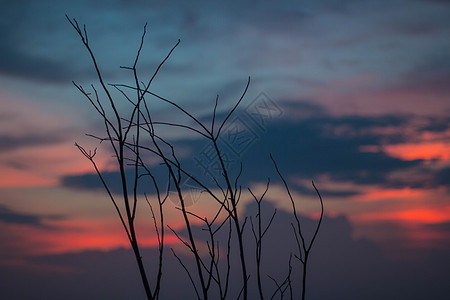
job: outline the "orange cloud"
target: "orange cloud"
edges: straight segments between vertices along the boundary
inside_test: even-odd
[[[450,221],[450,206],[445,206],[447,207],[432,209],[422,208],[408,209],[397,211],[374,212],[366,213],[361,213],[357,215],[352,216],[352,219],[358,221],[393,221],[405,223],[411,223],[430,224],[441,223]]]
[[[49,222],[44,222],[49,226],[55,226],[57,227],[31,226],[24,224],[1,224],[2,230],[6,230],[8,233],[5,239],[9,243],[4,247],[19,253],[30,255],[55,254],[70,252],[76,252],[88,250],[110,250],[122,247],[126,248],[130,247],[130,245],[125,232],[117,219],[104,219],[98,220],[85,219],[81,220],[57,220]],[[159,244],[154,230],[139,230],[137,231],[147,233],[138,237],[140,243],[142,247],[155,247]],[[165,244],[174,244],[179,243],[178,238],[170,232],[166,232],[165,239]]]
[[[34,103],[9,95],[6,91],[0,91],[0,103],[2,107],[0,122],[0,135],[24,142],[7,147],[0,154],[0,187],[54,186],[58,184],[58,178],[62,175],[89,172],[93,170],[91,165],[73,144],[75,140],[81,139],[80,143],[88,148],[98,146],[98,141],[86,138],[83,134],[84,129],[78,129],[80,125],[76,113],[65,114],[60,112],[52,112],[52,108],[43,109],[42,105]],[[103,148],[96,157],[99,167],[103,169],[110,168],[107,163],[111,156],[109,152]],[[27,142],[27,137],[35,137],[35,141]]]
[[[0,187],[19,187],[26,186],[30,187],[41,186],[54,186],[59,182],[54,178],[46,178],[33,173],[27,170],[22,170],[9,167],[5,166],[1,167],[0,165]]]
[[[392,211],[365,213],[350,216],[350,218],[355,225],[355,228],[359,228],[358,236],[365,236],[378,242],[390,257],[395,257],[404,258],[408,256],[414,257],[414,253],[409,250],[414,249],[419,249],[440,247],[448,241],[450,235],[446,232],[440,231],[428,226],[430,224],[438,224],[450,222],[450,206],[446,206],[441,209],[437,208],[424,208],[408,209],[397,211]]]
[[[417,189],[405,188],[400,189],[385,189],[381,190],[377,189],[368,190],[365,194],[361,195],[354,196],[353,198],[356,200],[370,201],[396,199],[409,198],[407,199],[415,198],[419,198],[425,195],[425,191]]]
[[[80,174],[94,171],[91,164],[76,148],[72,143],[68,142],[54,145],[28,147],[19,149],[9,153],[4,153],[0,158],[0,187],[19,187],[42,186],[54,186],[58,184],[60,176],[70,174]],[[112,170],[114,168],[107,166],[111,156],[101,153],[105,155],[96,155],[96,162],[101,169]]]
[[[399,158],[403,160],[410,160],[421,159],[428,160],[437,159],[443,161],[450,161],[450,143],[438,142],[426,142],[424,143],[416,143],[393,145],[387,145],[382,147],[383,151],[389,155],[393,157]]]
[[[396,212],[385,213],[383,218],[389,218],[395,220],[411,222],[426,223],[428,224],[433,223],[438,223],[450,221],[450,207],[445,207],[447,208],[437,210],[421,209],[411,210]]]

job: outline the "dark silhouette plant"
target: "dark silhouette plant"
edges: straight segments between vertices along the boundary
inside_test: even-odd
[[[269,180],[262,195],[258,196],[248,189],[257,206],[256,219],[250,218],[250,225],[246,226],[248,219],[240,216],[240,203],[242,191],[239,181],[242,171],[242,162],[238,174],[233,175],[226,162],[224,153],[219,144],[219,139],[225,131],[225,126],[242,102],[250,84],[249,77],[240,97],[222,121],[218,121],[217,110],[220,98],[216,97],[212,111],[212,119],[208,124],[175,102],[152,92],[151,87],[156,76],[180,42],[179,39],[146,82],[142,81],[137,72],[138,64],[146,33],[145,26],[133,65],[121,68],[130,71],[133,84],[107,84],[91,47],[85,26],[80,26],[76,19],[71,19],[66,15],[67,19],[75,30],[89,54],[101,88],[101,94],[93,84],[90,92],[74,82],[76,87],[90,103],[103,120],[105,136],[88,135],[100,142],[107,142],[110,146],[117,164],[121,181],[121,191],[120,196],[114,193],[95,161],[96,150],[87,150],[78,144],[74,144],[92,164],[115,208],[135,256],[143,286],[148,299],[156,299],[160,297],[164,265],[165,241],[166,227],[170,230],[189,251],[192,255],[193,269],[173,248],[171,251],[187,274],[198,299],[220,298],[221,299],[249,299],[249,281],[251,274],[248,268],[250,262],[256,264],[256,280],[259,299],[279,297],[283,298],[288,290],[291,299],[294,299],[292,286],[297,280],[292,277],[292,259],[295,258],[302,263],[301,299],[305,299],[307,269],[310,253],[322,222],[324,210],[322,198],[313,182],[313,186],[320,200],[321,213],[311,241],[307,242],[305,238],[295,203],[287,183],[278,167],[274,158],[270,156],[276,171],[283,183],[291,203],[295,220],[292,224],[293,234],[297,247],[297,253],[291,253],[288,263],[288,272],[284,281],[279,283],[269,275],[277,287],[270,293],[265,290],[262,281],[263,240],[276,218],[276,209],[268,220],[263,220],[261,204],[269,188]],[[183,129],[195,134],[212,145],[213,152],[218,162],[220,176],[213,176],[209,182],[196,176],[194,171],[190,170],[178,159],[175,147],[158,132],[161,127]],[[158,243],[158,256],[157,265],[145,266],[141,254],[141,246],[136,233],[136,215],[138,203],[143,197],[150,209]],[[184,183],[187,179],[195,183],[210,200],[218,203],[218,208],[211,218],[190,211]],[[176,112],[187,118],[188,123],[179,123],[167,121],[155,121],[149,98],[153,101],[160,101],[170,106]],[[176,195],[178,207],[183,219],[185,230],[184,235],[165,223],[164,215],[169,195]],[[238,294],[230,295],[230,275],[234,268],[231,257],[234,250],[234,241],[236,241],[241,280]],[[194,219],[202,224],[204,230],[207,234],[206,244],[207,248],[206,255],[200,256],[198,238],[192,224]],[[249,230],[253,233],[255,252],[249,259],[245,252],[250,246],[250,242],[244,238],[244,233]],[[156,203],[140,191],[141,186],[148,184],[147,177],[153,187]],[[166,177],[162,180],[148,160],[150,154],[163,168]],[[119,100],[129,104],[131,108],[128,114],[124,114],[118,107]],[[148,270],[156,273],[154,282],[149,281]],[[220,252],[224,243],[225,254]]]

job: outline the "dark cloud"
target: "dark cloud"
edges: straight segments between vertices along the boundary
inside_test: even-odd
[[[88,173],[80,175],[68,175],[61,178],[61,185],[72,188],[79,189],[103,190],[104,188],[103,184],[97,173]],[[107,184],[112,193],[122,194],[122,179],[119,172],[101,172],[101,175]],[[155,177],[159,184],[159,188],[164,191],[167,186],[166,178],[168,178],[167,171],[163,168],[159,166],[151,167],[152,175]],[[154,193],[156,192],[150,176],[145,176],[146,173],[141,173],[140,182],[139,193]],[[132,192],[135,175],[133,170],[129,168],[126,171],[127,189]]]
[[[38,49],[33,47],[32,43],[29,42],[31,36],[45,35],[50,33],[43,31],[41,25],[46,21],[37,21],[37,11],[32,11],[32,2],[27,3],[9,2],[2,6],[1,18],[0,35],[2,42],[0,46],[0,56],[3,58],[0,61],[0,72],[10,76],[23,76],[28,78],[41,79],[59,80],[67,74],[65,68],[49,57],[35,53]],[[39,15],[39,18],[46,20],[53,20]],[[52,48],[47,50],[51,52]]]
[[[422,178],[392,179],[390,175],[398,171],[416,170],[423,167],[423,160],[408,161],[392,157],[383,152],[361,152],[360,147],[367,145],[397,144],[407,142],[410,136],[402,133],[402,129],[415,122],[414,117],[398,116],[386,116],[370,117],[354,116],[332,117],[315,105],[301,102],[297,108],[293,103],[288,106],[287,118],[281,118],[282,111],[277,112],[277,116],[258,118],[249,110],[237,111],[229,120],[219,141],[224,157],[225,162],[230,168],[230,174],[237,175],[240,167],[239,161],[243,162],[243,172],[239,182],[245,186],[255,182],[265,182],[269,176],[274,180],[278,178],[269,156],[273,155],[285,177],[289,179],[302,178],[311,181],[325,174],[335,181],[349,181],[358,184],[372,184],[387,187],[434,187],[444,184],[448,176],[445,170],[437,173],[428,167]],[[182,167],[198,178],[202,178],[213,187],[215,183],[209,179],[211,175],[221,177],[218,171],[218,160],[212,155],[211,146],[206,140],[192,139],[188,140],[173,140],[174,149],[189,149],[190,155],[179,157]],[[94,174],[62,177],[62,185],[80,188],[101,188],[101,183]],[[356,190],[340,191],[325,190],[323,195],[344,197],[357,194]],[[120,187],[118,173],[106,172],[103,176],[115,187]],[[429,119],[424,126],[436,130],[441,130],[443,120],[437,120],[435,124]],[[295,180],[290,183],[302,192],[311,193],[310,189],[296,185]],[[155,175],[167,179],[167,174],[160,168],[155,171]],[[238,127],[246,132],[238,138],[235,131]],[[389,133],[383,133],[383,129],[399,128]],[[301,110],[305,112],[297,118],[291,117]],[[225,116],[221,114],[217,116],[218,125]],[[128,178],[133,178],[131,170]]]
[[[435,182],[440,185],[447,186],[449,189],[450,187],[450,168],[445,168],[443,169],[438,171],[435,175]]]
[[[331,199],[327,197],[334,197],[345,198],[353,196],[360,195],[362,192],[350,189],[344,190],[336,190],[332,189],[320,188],[320,193],[323,197]],[[317,196],[317,192],[313,188],[311,181],[313,181],[309,178],[310,182],[308,185],[301,184],[294,182],[290,182],[290,188],[294,189],[302,195]],[[279,178],[275,174],[270,177],[273,182],[279,182]]]
[[[42,222],[46,219],[59,219],[63,216],[46,216],[30,214],[22,213],[12,210],[6,206],[0,204],[0,222],[26,225],[40,227],[45,227],[50,228]]]
[[[292,120],[304,119],[319,118],[327,118],[328,114],[327,110],[322,106],[313,102],[314,101],[300,100],[297,99],[292,101],[280,101],[279,104],[282,109],[282,116]],[[247,106],[251,107],[252,103]]]
[[[310,119],[288,122],[283,121],[271,123],[267,130],[249,151],[244,154],[243,159],[248,167],[259,165],[251,175],[261,179],[262,162],[267,161],[268,154],[272,153],[286,176],[300,176],[304,178],[314,178],[327,173],[333,180],[348,180],[358,183],[386,184],[388,180],[388,174],[394,171],[420,165],[420,161],[404,161],[390,157],[383,152],[371,153],[360,152],[359,147],[363,145],[377,145],[386,137],[363,130],[373,127],[395,125],[404,121],[394,117],[369,118],[357,117],[333,118],[326,118]],[[333,129],[344,128],[340,133],[334,133]],[[270,169],[265,169],[267,174],[271,174]]]
[[[436,117],[431,119],[429,119],[429,123],[422,128],[423,131],[429,131],[439,133],[445,133],[449,128],[449,122],[448,118],[442,117],[444,118]]]
[[[0,55],[6,59],[0,60],[0,72],[9,76],[18,76],[36,80],[59,82],[68,82],[72,79],[80,77],[76,72],[71,72],[66,63],[52,60],[51,59],[35,57],[27,53],[20,53],[19,50],[11,47],[2,47],[0,50]]]
[[[13,151],[25,147],[37,146],[46,145],[50,145],[55,144],[64,140],[61,136],[50,133],[47,135],[34,135],[30,134],[19,136],[4,135],[0,135],[0,151]]]
[[[0,221],[8,223],[24,224],[29,225],[36,225],[40,226],[41,224],[41,219],[39,216],[27,214],[23,214],[15,212],[6,207],[7,206],[0,205]]]
[[[101,181],[97,174],[91,173],[80,175],[70,175],[64,176],[61,180],[61,184],[67,187],[89,189],[99,189],[103,188]],[[113,187],[117,187],[119,190],[113,190],[115,193],[120,192],[120,184],[121,182],[119,177],[116,177],[120,174],[113,172],[102,172],[103,176],[104,176],[107,183]],[[109,177],[113,177],[112,179]]]
[[[9,131],[0,132],[0,151],[3,152],[12,151],[37,146],[42,146],[53,145],[67,140],[67,136],[71,133],[70,129],[55,126],[55,128],[49,129],[49,127],[44,123],[38,126],[34,123],[36,123],[31,114],[24,116],[19,115],[20,111],[16,109],[14,113],[0,113],[0,122],[6,125]],[[41,119],[41,121],[45,122],[49,120]],[[19,132],[15,132],[18,127]],[[21,128],[26,128],[26,131]]]

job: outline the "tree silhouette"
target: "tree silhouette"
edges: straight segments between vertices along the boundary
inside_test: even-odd
[[[224,150],[220,147],[219,140],[226,130],[226,126],[246,95],[250,82],[249,77],[240,97],[220,122],[217,114],[219,95],[215,100],[210,121],[203,121],[174,101],[152,92],[151,86],[158,73],[180,42],[175,44],[147,81],[142,81],[137,71],[146,33],[145,25],[133,66],[121,68],[129,71],[133,84],[107,84],[91,47],[86,28],[66,15],[67,19],[75,30],[89,54],[101,89],[91,85],[90,91],[74,82],[75,86],[89,102],[101,118],[104,125],[104,136],[88,135],[100,142],[108,143],[113,153],[121,178],[121,194],[114,193],[95,161],[97,149],[87,150],[78,144],[75,145],[91,163],[113,204],[135,256],[143,286],[148,299],[159,299],[161,290],[161,281],[163,277],[166,229],[170,230],[192,255],[190,261],[186,261],[174,249],[170,250],[190,280],[198,299],[249,299],[250,276],[256,276],[256,288],[260,299],[278,297],[283,298],[288,292],[290,299],[294,298],[292,286],[299,283],[302,288],[301,299],[305,299],[308,259],[322,222],[324,210],[322,198],[317,188],[313,185],[320,201],[321,213],[312,238],[308,242],[304,235],[301,219],[288,185],[274,158],[270,156],[276,172],[283,183],[292,207],[292,211],[295,221],[291,223],[293,232],[292,237],[296,241],[297,253],[291,253],[288,262],[288,271],[282,283],[268,275],[277,287],[269,293],[263,285],[262,261],[265,237],[276,218],[276,209],[268,219],[262,215],[261,205],[270,185],[269,179],[263,193],[258,196],[251,189],[246,188],[255,201],[257,209],[255,218],[242,217],[240,213],[242,162],[237,174],[233,175],[226,161]],[[210,143],[220,173],[211,177],[207,181],[185,166],[177,156],[175,146],[160,134],[160,128],[178,128],[194,134]],[[159,256],[156,265],[145,266],[141,254],[141,246],[136,233],[136,215],[138,203],[144,199],[148,205],[158,241]],[[200,215],[189,209],[187,180],[196,185],[209,200],[218,204],[218,208],[210,218]],[[165,223],[165,210],[168,198],[174,196],[186,229],[181,233]],[[155,100],[171,106],[172,110],[184,116],[190,122],[157,121],[151,108]],[[202,224],[203,231],[207,233],[206,245],[207,255],[199,255],[199,237],[194,229],[193,220]],[[231,274],[238,268],[241,280],[237,294],[231,294]],[[302,265],[302,279],[292,278],[293,259],[297,259]],[[148,183],[147,178],[152,185],[156,202],[140,191],[141,186]],[[148,159],[150,155],[164,170],[163,180]],[[118,109],[118,102],[129,104],[131,108],[127,114]],[[252,232],[254,244],[243,237],[246,231]],[[232,263],[233,252],[238,254],[238,267]],[[154,281],[149,281],[148,271],[156,274]],[[250,247],[256,247],[250,258],[246,253]],[[256,265],[255,274],[249,268],[249,264]]]

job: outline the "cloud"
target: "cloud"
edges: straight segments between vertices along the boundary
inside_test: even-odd
[[[448,187],[446,188],[450,188],[450,168],[446,168],[439,170],[435,175],[435,181],[438,185],[442,185]]]
[[[75,78],[81,77],[82,75],[71,71],[64,62],[58,62],[50,59],[35,57],[25,53],[19,53],[18,50],[5,48],[0,49],[0,54],[7,59],[5,59],[0,61],[0,70],[3,74],[7,74],[9,76],[16,76],[28,78],[40,81],[62,82],[66,83]]]
[[[414,14],[411,21],[411,8],[389,2],[372,6],[368,2],[348,1],[344,4],[329,1],[321,2],[307,1],[297,6],[288,1],[269,2],[265,1],[255,1],[248,3],[233,1],[225,3],[202,1],[191,1],[188,5],[182,1],[172,1],[163,5],[158,1],[135,1],[131,4],[120,1],[79,1],[68,4],[54,1],[28,1],[18,4],[13,2],[5,4],[1,17],[4,30],[0,31],[4,43],[0,47],[0,53],[4,58],[0,64],[0,71],[8,75],[50,81],[58,83],[76,80],[91,79],[94,74],[84,50],[75,34],[65,19],[64,13],[79,19],[81,24],[87,24],[91,42],[107,75],[117,76],[118,66],[132,63],[144,24],[147,20],[150,26],[146,51],[153,53],[150,59],[142,57],[144,66],[154,65],[178,37],[184,41],[174,65],[197,67],[208,74],[210,79],[212,74],[223,82],[232,77],[235,69],[245,66],[246,72],[258,76],[284,69],[283,75],[292,79],[307,74],[311,77],[318,77],[310,73],[310,65],[319,73],[320,81],[336,74],[316,63],[326,60],[335,62],[341,76],[348,69],[342,67],[350,60],[365,64],[365,69],[373,69],[373,64],[381,65],[379,61],[369,62],[372,41],[383,41],[387,30],[379,30],[379,24],[385,24],[387,19],[396,19],[396,27],[407,28],[396,33],[402,36],[411,31],[417,31],[417,21],[421,17]],[[357,48],[352,48],[353,59],[348,58],[349,44],[337,48],[337,44],[348,40],[356,40]],[[445,27],[446,21],[442,25],[426,22],[422,27]],[[422,3],[425,11],[433,11],[435,5]],[[304,70],[298,68],[299,62],[304,62]],[[379,34],[374,36],[366,33],[375,31]],[[205,82],[204,78],[197,77],[200,82]],[[332,43],[333,56],[329,51]],[[427,14],[427,21],[432,18]],[[403,46],[398,51],[403,52]]]
[[[44,221],[48,219],[61,219],[63,216],[46,216],[30,214],[17,212],[8,208],[7,206],[0,204],[0,222],[8,223],[13,224],[19,224],[38,227],[46,227],[51,228],[52,226],[49,227],[48,225],[44,224]]]
[[[80,175],[63,175],[60,180],[60,184],[63,186],[78,189],[104,190],[104,187],[99,177],[96,173],[84,173]],[[119,171],[106,171],[100,173],[112,192],[118,194],[122,194],[122,180]],[[141,184],[138,193],[156,193],[153,184],[149,176],[142,176],[140,179]],[[159,187],[164,189],[167,185],[166,179],[167,177],[167,172],[159,166],[152,169],[153,174],[161,186]],[[133,190],[134,179],[135,175],[133,169],[128,169],[126,172],[126,179],[128,183],[128,190],[131,191]],[[141,174],[146,174],[143,170]]]
[[[0,151],[13,151],[21,148],[37,146],[48,145],[53,145],[59,143],[63,141],[62,137],[54,134],[48,133],[50,134],[40,136],[34,135],[13,136],[11,135],[0,135]]]
[[[40,216],[28,214],[23,214],[15,212],[14,212],[3,205],[0,205],[0,221],[8,223],[25,224],[27,225],[40,226],[42,225]]]
[[[0,62],[0,72],[9,76],[18,76],[42,80],[50,80],[55,81],[68,80],[64,75],[69,75],[62,61],[58,61],[56,58],[62,56],[53,54],[52,45],[45,45],[50,47],[43,52],[43,41],[49,39],[49,30],[54,34],[59,28],[54,25],[55,18],[45,14],[38,17],[39,13],[47,4],[42,2],[41,5],[36,5],[31,1],[27,1],[20,4],[12,2],[2,5],[0,35],[3,41],[0,47],[0,54],[3,58]],[[39,35],[42,38],[40,43],[33,45]]]
[[[422,225],[427,229],[430,229],[436,232],[438,232],[446,236],[449,234],[450,230],[450,222],[443,222],[439,223],[435,223]],[[448,240],[447,239],[447,244],[448,244]],[[450,245],[447,245],[445,246],[450,246]]]
[[[60,114],[52,114],[49,110],[35,104],[24,101],[18,97],[14,99],[8,92],[0,94],[0,102],[4,108],[0,116],[0,151],[4,153],[33,147],[50,146],[66,141],[73,130],[69,128],[68,123],[74,117]]]
[[[357,117],[341,118],[325,117],[289,122],[275,122],[268,127],[266,132],[256,144],[244,156],[244,161],[248,159],[247,165],[256,165],[260,162],[267,160],[268,153],[272,153],[287,176],[297,175],[302,177],[314,178],[323,174],[329,174],[333,180],[344,181],[348,180],[358,183],[383,184],[387,183],[389,173],[393,171],[419,165],[421,161],[414,161],[406,162],[389,156],[384,153],[365,153],[358,150],[361,145],[379,145],[385,137],[370,133],[368,129],[380,126],[389,126],[388,124],[404,123],[401,119],[394,117],[368,118]],[[260,167],[258,172],[253,172],[252,176],[263,173]]]
[[[394,155],[390,152],[388,146],[407,145],[411,139],[417,140],[427,127],[429,134],[433,134],[442,139],[442,120],[436,119],[435,124],[432,119],[426,118],[421,121],[414,117],[386,115],[370,117],[355,116],[332,116],[315,104],[300,101],[297,107],[294,101],[278,109],[278,115],[286,111],[286,117],[275,116],[260,118],[256,118],[252,111],[244,109],[236,112],[229,120],[219,142],[224,155],[225,162],[229,165],[231,174],[237,174],[239,169],[239,161],[243,161],[243,173],[240,179],[241,184],[246,185],[256,182],[265,182],[268,177],[277,178],[269,153],[273,155],[284,175],[295,187],[298,178],[310,180],[327,176],[330,180],[338,182],[352,182],[357,184],[376,185],[382,187],[415,187],[427,177],[427,187],[441,185],[445,180],[445,170],[440,173],[423,165],[425,160]],[[205,139],[177,139],[172,141],[175,149],[190,149],[178,157],[184,169],[189,171],[198,178],[207,179],[212,174],[220,178],[220,174],[216,172],[218,162],[211,151],[210,145]],[[101,184],[94,174],[64,176],[61,180],[62,185],[80,188],[100,188]],[[324,195],[345,197],[360,193],[352,190],[343,191],[324,190]],[[114,188],[119,186],[118,173],[107,171],[104,175]],[[408,178],[399,176],[393,177],[396,173],[410,172],[426,168],[422,175]],[[167,176],[163,169],[159,168],[154,171],[156,176]],[[314,192],[297,185],[298,190],[309,194]],[[237,137],[235,133],[238,127],[244,131],[243,135]],[[216,120],[224,119],[220,113]]]

